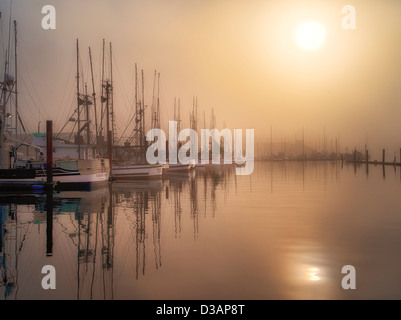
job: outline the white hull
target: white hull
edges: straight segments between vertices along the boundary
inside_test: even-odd
[[[83,174],[73,175],[54,176],[53,181],[61,184],[76,183],[80,184],[83,183],[97,183],[108,182],[109,178],[109,173],[104,172],[104,173]]]
[[[83,186],[87,186],[107,184],[109,180],[109,164],[108,160],[104,159],[92,159],[88,160],[82,159],[70,161],[67,160],[63,161],[58,159],[58,162],[62,168],[66,169],[70,166],[75,166],[71,172],[61,173],[55,173],[52,180],[62,187],[72,185]]]
[[[65,188],[63,187],[78,189],[82,187],[86,189],[90,188],[95,185],[107,184],[109,180],[109,171],[108,160],[100,159],[85,160],[81,159],[69,160],[56,160],[52,178],[56,187]],[[22,189],[27,188],[40,189],[45,187],[47,180],[46,170],[41,164],[39,168],[31,169],[30,171],[22,169],[15,170],[11,169],[4,174],[9,176],[0,179],[0,187],[4,189],[9,187],[12,188]]]
[[[169,166],[166,170],[167,173],[174,172],[188,172],[193,168],[193,164],[189,163],[187,164],[169,164]]]
[[[161,179],[163,171],[163,165],[128,165],[126,166],[112,166],[112,178],[115,180],[122,180],[143,179]]]

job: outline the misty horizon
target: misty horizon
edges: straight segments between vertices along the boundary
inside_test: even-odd
[[[145,73],[145,104],[151,109],[155,70],[160,73],[161,126],[166,128],[169,120],[173,120],[174,98],[180,98],[182,127],[189,127],[193,98],[197,97],[199,106],[198,127],[210,128],[212,109],[215,115],[215,128],[255,128],[255,143],[270,142],[270,131],[273,127],[273,142],[280,143],[284,140],[295,141],[301,139],[303,132],[311,147],[321,144],[325,134],[328,146],[334,138],[340,141],[340,152],[345,152],[346,148],[364,150],[366,145],[374,158],[380,159],[381,150],[385,148],[392,159],[394,152],[399,158],[400,112],[401,60],[401,24],[395,13],[399,11],[401,4],[393,1],[382,4],[371,1],[356,5],[357,15],[357,30],[342,30],[341,25],[343,3],[336,1],[325,2],[311,1],[304,5],[291,1],[253,1],[245,3],[221,1],[214,3],[173,1],[168,3],[156,0],[143,3],[119,0],[119,6],[113,6],[111,1],[87,2],[51,2],[57,11],[57,30],[42,30],[41,25],[43,3],[13,0],[11,14],[18,26],[18,51],[19,107],[28,132],[36,131],[40,120],[43,127],[46,120],[53,120],[56,132],[62,128],[76,107],[76,40],[79,38],[82,91],[84,83],[88,83],[88,93],[92,94],[88,53],[89,46],[92,52],[96,95],[99,100],[103,38],[107,47],[112,43],[113,59],[114,103],[118,138],[132,119],[134,92],[134,64]],[[295,32],[300,21],[311,18],[323,21],[327,31],[325,45],[313,52],[304,52],[296,45]],[[11,1],[5,1],[0,5],[1,17],[1,57],[3,62],[8,45],[8,28]],[[106,74],[109,61],[106,51]]]

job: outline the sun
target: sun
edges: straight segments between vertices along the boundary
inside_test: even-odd
[[[298,27],[296,35],[296,39],[299,46],[303,49],[308,51],[312,51],[320,48],[324,44],[326,36],[326,30],[324,26],[320,23],[316,22],[305,22]]]

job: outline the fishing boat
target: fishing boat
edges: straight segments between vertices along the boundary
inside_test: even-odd
[[[17,36],[17,24],[14,20],[15,49],[14,64],[15,67],[14,74],[11,74],[10,63],[10,56],[6,54],[4,74],[3,80],[0,84],[1,93],[0,100],[0,188],[10,190],[10,189],[21,188],[29,189],[34,188],[44,188],[45,178],[37,176],[35,168],[18,167],[18,159],[21,155],[21,151],[23,147],[27,148],[31,147],[27,142],[19,140],[18,133],[25,130],[21,117],[18,111],[17,62]],[[10,44],[6,51],[10,53]],[[9,31],[9,38],[11,35],[11,28]]]
[[[112,165],[112,179],[117,181],[126,180],[157,180],[162,178],[163,170],[164,166],[160,164],[149,164],[146,160],[145,152],[146,154],[145,123],[145,110],[146,108],[144,98],[144,75],[142,69],[142,96],[138,97],[138,83],[137,66],[135,63],[135,106],[133,123],[135,123],[135,128],[133,129],[133,133],[127,140],[122,148],[115,148],[117,156]],[[154,97],[152,105],[152,127],[159,127],[160,110],[159,103],[159,99],[157,99],[157,108]],[[156,71],[155,73],[155,81],[156,79]]]
[[[165,173],[178,172],[188,172],[192,169],[194,168],[194,164],[190,162],[189,162],[186,164],[179,163],[175,164],[169,164],[165,171]]]
[[[98,154],[91,137],[91,120],[89,106],[92,105],[96,108],[95,94],[88,96],[86,85],[84,93],[80,93],[79,53],[78,40],[77,41],[77,106],[72,116],[68,118],[67,123],[74,122],[74,126],[77,130],[74,137],[74,142],[61,138],[60,133],[52,136],[52,146],[53,150],[52,155],[53,161],[52,176],[53,181],[58,189],[70,189],[89,190],[108,183],[110,176],[110,163],[109,159],[102,157]],[[32,144],[37,150],[36,157],[36,161],[17,161],[19,168],[35,169],[35,179],[41,181],[46,179],[46,160],[42,152],[47,149],[47,133],[33,132]]]
[[[52,170],[53,180],[59,189],[72,189],[76,188],[84,190],[92,189],[108,183],[110,176],[110,166],[109,159],[98,157],[92,157],[93,151],[91,147],[87,145],[77,145],[61,139],[57,137],[53,137],[53,157],[54,161]],[[19,161],[19,166],[24,168],[35,169],[36,179],[46,180],[46,164],[42,159],[36,162],[26,161],[25,162]],[[38,147],[45,148],[46,141],[45,134],[38,135],[34,134],[33,144]],[[85,154],[90,155],[87,159],[77,157],[79,148]]]
[[[112,176],[113,180],[124,180],[143,179],[147,180],[148,179],[161,179],[163,171],[163,165],[159,164],[152,165],[148,164],[135,164],[131,165],[112,165]]]

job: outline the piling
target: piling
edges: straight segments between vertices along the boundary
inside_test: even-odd
[[[52,140],[53,134],[52,121],[47,119],[46,124],[46,137],[47,145],[46,143],[47,163],[46,171],[47,173],[47,183],[48,185],[52,185],[53,181],[53,147]]]
[[[46,256],[53,256],[52,248],[53,232],[53,187],[52,189],[53,181],[53,146],[52,142],[53,134],[52,121],[48,120],[46,123],[46,156],[47,154],[46,161],[47,182],[46,205],[47,209],[46,214]]]
[[[366,174],[369,175],[369,154],[368,150],[365,151],[366,155],[365,155],[366,157]]]
[[[46,251],[46,256],[52,256],[53,254],[52,248],[53,246],[53,190],[49,189],[51,190],[47,190],[46,199]]]

